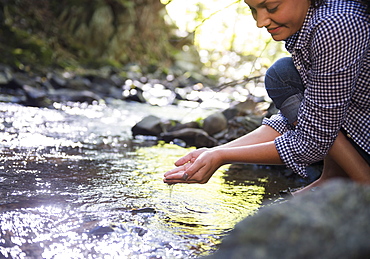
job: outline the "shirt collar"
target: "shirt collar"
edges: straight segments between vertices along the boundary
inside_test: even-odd
[[[303,45],[305,41],[305,39],[306,33],[309,27],[309,23],[314,13],[315,8],[311,5],[310,5],[301,29],[291,36],[286,39],[285,42],[286,49],[291,53],[293,52],[293,49],[300,49]]]

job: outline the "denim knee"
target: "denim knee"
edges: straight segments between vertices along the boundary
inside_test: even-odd
[[[286,117],[287,117],[290,123],[296,121],[297,117],[298,110],[301,102],[303,98],[304,87],[300,76],[298,72],[293,63],[292,58],[288,57],[277,60],[267,71],[265,79],[265,84],[266,90],[269,96],[273,101],[275,105],[282,113]]]

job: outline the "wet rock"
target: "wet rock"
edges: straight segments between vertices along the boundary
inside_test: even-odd
[[[142,237],[143,236],[149,231],[141,227],[136,227],[132,229],[134,230],[133,231],[138,234],[138,236]]]
[[[77,76],[79,77],[72,78],[67,81],[65,87],[67,87],[67,88],[81,91],[90,89],[91,83],[89,79],[83,77]]]
[[[255,215],[247,218],[238,224],[232,232],[223,241],[219,250],[214,254],[205,258],[212,259],[222,259],[251,258],[255,259],[280,258],[292,259],[301,258],[324,258],[328,259],[347,258],[369,258],[370,252],[369,238],[370,234],[370,226],[369,222],[370,214],[370,186],[359,185],[353,182],[342,180],[332,180],[320,188],[308,193],[292,199],[284,203],[263,208]]]
[[[106,89],[108,90],[107,97],[115,99],[119,99],[119,100],[123,99],[123,91],[121,89],[113,87]]]
[[[175,124],[175,125],[169,128],[168,131],[175,131],[187,128],[197,128],[199,129],[200,127],[198,122],[192,121],[191,122],[183,123],[174,122]]]
[[[58,89],[54,91],[53,92],[53,93],[49,95],[51,100],[58,102],[65,102],[69,101],[74,102],[86,102],[90,104],[101,99],[102,98],[98,95],[90,91],[84,90],[85,91],[80,91],[68,89]]]
[[[235,107],[231,107],[227,109],[226,109],[222,112],[226,119],[227,120],[229,120],[233,118],[239,114],[239,110]]]
[[[110,95],[113,89],[115,90],[117,89],[117,85],[116,84],[113,80],[109,78],[97,77],[93,77],[91,83],[91,88],[94,89],[94,92],[98,92],[103,94],[106,95]],[[122,90],[120,90],[120,98],[122,98]],[[118,80],[118,78],[114,78],[117,80]]]
[[[233,106],[221,112],[217,112],[204,119],[202,128],[198,123],[194,121],[183,124],[174,121],[165,123],[157,117],[153,116],[148,116],[132,128],[133,135],[155,136],[166,142],[170,142],[177,143],[181,146],[208,147],[212,147],[232,141],[254,130],[260,126],[262,122],[264,112],[256,110],[256,104],[251,100],[247,100],[247,101]]]
[[[0,65],[0,86],[5,86],[9,84],[13,77],[12,75],[12,71],[10,67],[4,65]]]
[[[203,126],[203,130],[207,132],[210,135],[212,135],[221,131],[227,128],[227,122],[226,118],[223,113],[219,112],[217,112],[213,114],[204,119]]]
[[[23,73],[17,72],[12,75],[12,80],[9,82],[8,87],[14,88],[18,88],[22,89],[24,85],[33,86],[37,86],[37,84],[34,79],[33,79],[25,73]]]
[[[161,137],[161,139],[167,142],[174,141],[172,140],[179,139],[185,141],[186,145],[189,146],[193,146],[197,148],[204,147],[213,147],[217,145],[218,144],[217,140],[212,137],[208,135],[208,133],[201,129],[189,128],[179,130],[170,132],[162,133],[160,137]]]
[[[248,116],[236,116],[236,117],[229,120],[227,129],[212,136],[215,138],[219,141],[220,144],[223,144],[229,142],[238,138],[254,130],[261,125],[263,117],[261,116],[255,116],[252,115]]]
[[[137,215],[135,214],[146,213],[150,213],[155,214],[156,212],[157,211],[153,208],[151,208],[147,207],[149,208],[134,209],[130,211],[132,214]]]
[[[117,74],[113,74],[109,77],[109,81],[114,85],[118,87],[122,86],[124,83],[124,79],[118,75]],[[95,82],[94,80],[93,82]]]
[[[25,85],[23,87],[24,93],[25,91],[26,100],[24,104],[29,106],[40,107],[47,107],[51,105],[51,100],[48,98],[45,90],[39,89],[31,86]]]
[[[67,83],[67,80],[61,76],[57,75],[53,73],[49,73],[47,76],[51,85],[56,89],[58,89],[66,87]]]
[[[237,109],[239,113],[238,115],[246,115],[253,114],[256,108],[258,102],[257,102],[252,98],[250,98],[246,100],[246,101],[238,103],[233,107]]]
[[[239,116],[234,118],[234,122],[244,128],[246,132],[247,133],[252,131],[261,125],[263,118],[263,116],[257,116],[252,115],[248,116]]]
[[[138,135],[140,135],[157,136],[163,132],[162,124],[162,120],[158,117],[151,115],[145,117],[132,128],[132,134],[134,137]]]
[[[114,229],[110,227],[106,227],[98,226],[96,227],[91,230],[90,230],[88,234],[91,235],[99,237],[101,237],[107,234],[114,232]]]
[[[125,90],[123,95],[125,100],[130,101],[132,101],[142,103],[146,103],[146,99],[144,98],[143,93],[144,92],[141,88],[137,87],[129,90]]]

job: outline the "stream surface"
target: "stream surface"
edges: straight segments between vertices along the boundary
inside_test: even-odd
[[[163,183],[163,174],[173,167],[173,162],[190,150],[174,145],[154,142],[149,139],[131,139],[131,127],[145,116],[150,114],[162,117],[178,119],[196,119],[199,110],[175,107],[153,107],[148,105],[116,101],[109,104],[97,104],[91,105],[75,103],[64,104],[54,103],[55,109],[35,108],[0,102],[0,185],[0,258],[196,258],[214,252],[224,236],[242,219],[253,214],[264,205],[285,201],[278,192],[304,184],[280,175],[286,169],[278,167],[263,167],[252,165],[223,166],[206,185],[177,185],[169,186]],[[206,114],[212,111],[202,111],[202,115]]]

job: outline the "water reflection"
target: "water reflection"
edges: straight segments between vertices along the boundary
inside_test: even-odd
[[[82,104],[56,104],[54,110],[25,107],[1,103],[0,108],[0,119],[2,123],[0,135],[0,257],[5,258],[189,258],[195,258],[215,250],[221,239],[241,219],[254,213],[268,199],[276,199],[276,189],[269,175],[277,169],[259,168],[237,165],[222,167],[206,185],[186,185],[180,184],[170,187],[163,183],[162,174],[173,167],[173,161],[190,151],[173,145],[161,144],[147,147],[145,142],[131,141],[129,130],[143,115],[161,113],[156,109],[138,108],[137,104],[130,105],[126,103],[86,105]],[[173,111],[178,116],[183,116],[190,111]],[[168,116],[173,108],[165,108]]]
[[[161,177],[165,171],[173,168],[173,162],[181,156],[186,154],[189,150],[172,145],[159,145],[159,146],[147,148],[142,148],[137,151],[140,158],[140,173],[147,172],[150,179],[150,184],[154,190],[151,195],[151,199],[160,212],[159,217],[166,228],[173,233],[191,242],[193,248],[199,251],[214,249],[220,238],[233,228],[235,224],[245,217],[253,213],[260,207],[264,192],[264,188],[256,185],[251,185],[246,188],[238,188],[225,182],[224,175],[228,170],[228,166],[221,167],[206,185],[195,185],[179,184],[170,187],[163,184]],[[208,247],[202,245],[207,239]]]

